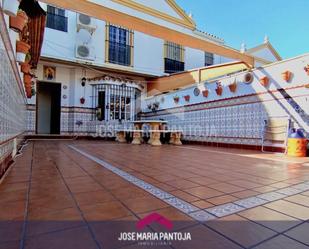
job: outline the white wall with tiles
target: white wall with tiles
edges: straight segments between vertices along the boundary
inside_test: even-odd
[[[264,120],[277,117],[288,117],[293,121],[295,126],[303,128],[309,134],[309,90],[308,86],[309,82],[309,77],[304,69],[305,66],[309,65],[309,56],[308,54],[252,70],[253,80],[251,84],[244,83],[244,77],[247,72],[239,73],[194,85],[174,92],[144,99],[142,108],[146,118],[153,119],[163,119],[168,121],[170,126],[174,126],[184,130],[184,137],[188,140],[258,145],[261,143],[262,129],[264,124]],[[292,76],[289,82],[284,81],[281,74],[287,70],[291,72]],[[268,76],[270,81],[267,87],[263,86],[260,82],[260,78]],[[223,92],[222,96],[218,96],[215,90],[219,81],[223,88]],[[235,81],[237,82],[237,89],[235,93],[230,91],[228,85]],[[154,112],[147,107],[155,102],[159,103],[159,108]],[[202,93],[204,89],[208,89],[209,93],[208,97],[204,97]],[[179,102],[175,104],[174,97],[179,96]],[[197,96],[193,93],[199,89],[200,92]],[[190,100],[186,101],[184,96],[190,96]]]

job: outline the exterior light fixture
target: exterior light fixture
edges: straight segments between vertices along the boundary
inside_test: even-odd
[[[81,79],[81,83],[82,87],[85,87],[87,79],[84,77]]]

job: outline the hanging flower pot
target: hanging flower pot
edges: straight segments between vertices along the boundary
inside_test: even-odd
[[[27,98],[29,98],[29,100],[32,96],[32,90],[31,86],[26,86],[25,89]]]
[[[309,63],[308,65],[304,67],[304,69],[308,76],[309,76]]]
[[[218,82],[217,85],[216,92],[218,96],[221,96],[223,92],[223,88],[220,82]]]
[[[85,103],[85,98],[81,97],[83,98],[80,98],[80,103],[83,104]]]
[[[175,103],[177,104],[179,101],[179,97],[178,96],[174,96],[173,98]]]
[[[26,55],[29,51],[30,49],[30,45],[25,42],[21,41],[17,41],[16,44],[16,59],[17,61],[22,63],[25,62],[26,56]]]
[[[17,15],[18,16],[10,16],[9,23],[10,28],[17,32],[22,32],[28,20],[28,18],[25,12],[20,10]]]
[[[206,98],[207,98],[209,94],[209,90],[208,89],[204,89],[206,90],[202,91],[203,96]]]
[[[20,3],[19,0],[3,0],[3,12],[8,15],[11,16],[16,16],[19,6]]]
[[[21,66],[21,72],[25,74],[29,74],[31,67],[31,65],[27,63],[22,63]]]
[[[237,83],[235,82],[229,85],[229,87],[230,91],[234,93],[236,92],[237,88]]]
[[[261,78],[260,77],[260,81],[261,85],[266,86],[264,87],[268,86],[269,82],[269,78],[265,76]]]
[[[292,74],[290,71],[286,71],[282,73],[282,77],[284,81],[289,82],[291,80]]]
[[[187,96],[184,96],[185,101],[188,102],[190,101],[190,95],[185,95]]]
[[[29,74],[24,74],[24,82],[25,86],[28,86],[28,84],[31,88],[32,76]]]

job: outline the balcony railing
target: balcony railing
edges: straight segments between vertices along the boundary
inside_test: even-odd
[[[57,30],[65,32],[67,32],[68,26],[68,22],[67,17],[51,13],[47,13],[47,18],[46,27]]]
[[[165,73],[175,73],[184,71],[185,65],[185,63],[180,61],[173,60],[171,59],[165,58]]]

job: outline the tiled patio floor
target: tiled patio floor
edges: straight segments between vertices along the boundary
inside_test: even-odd
[[[117,248],[204,248],[208,249],[227,248],[276,248],[280,249],[309,248],[308,234],[309,228],[309,158],[295,159],[272,154],[263,154],[256,152],[197,146],[164,146],[157,148],[149,146],[136,146],[106,142],[78,141],[32,141],[24,150],[22,156],[18,157],[9,174],[0,187],[0,249],[21,248],[62,248],[66,249]],[[192,241],[174,241],[167,246],[138,245],[131,241],[118,241],[118,237],[121,232],[136,232],[136,221],[154,212],[159,213],[174,223],[173,231],[191,232]],[[153,224],[143,231],[161,231],[162,227]]]

